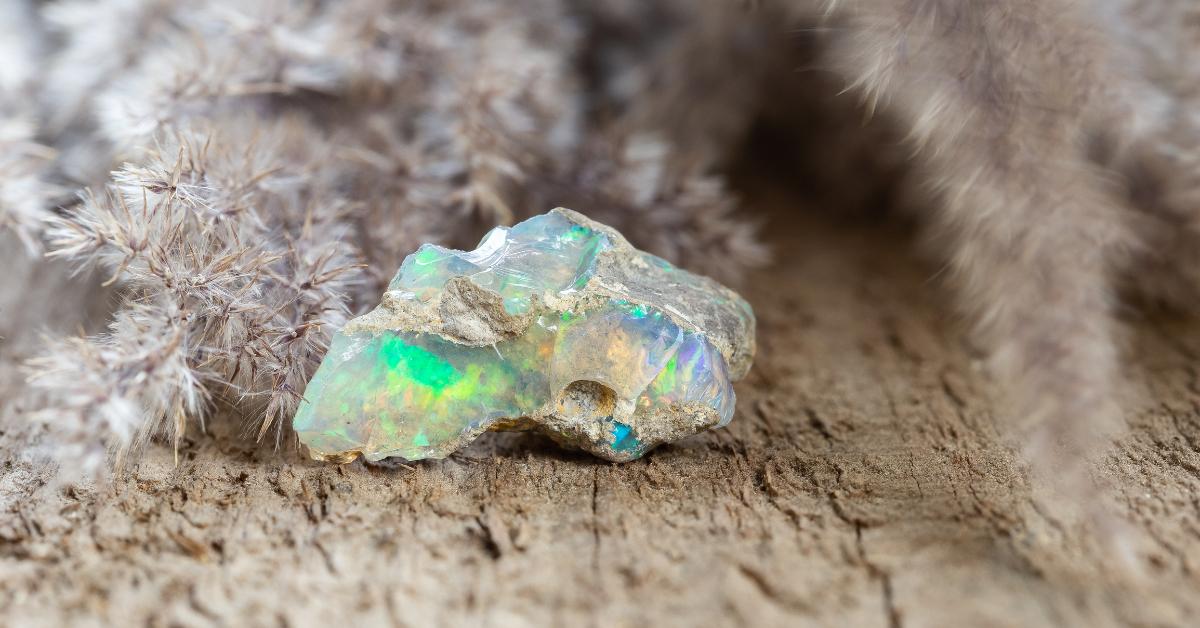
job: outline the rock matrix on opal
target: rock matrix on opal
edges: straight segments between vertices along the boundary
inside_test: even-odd
[[[488,430],[539,430],[559,442],[616,462],[634,459],[658,445],[729,423],[736,403],[732,382],[748,372],[754,353],[755,320],[750,306],[738,294],[708,278],[695,275],[632,247],[620,234],[573,211],[560,208],[510,227],[493,228],[474,251],[463,252],[427,244],[405,259],[377,309],[351,321],[334,336],[329,352],[308,385],[293,426],[314,458],[347,461],[361,455],[371,462],[392,456],[412,460],[445,457]]]

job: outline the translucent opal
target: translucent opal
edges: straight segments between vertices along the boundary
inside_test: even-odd
[[[522,332],[492,344],[465,345],[433,332],[351,325],[335,335],[329,352],[308,385],[293,426],[315,457],[331,459],[401,457],[409,460],[444,457],[488,429],[538,428],[609,459],[624,460],[638,457],[674,432],[655,423],[699,416],[700,425],[687,424],[687,433],[730,422],[736,402],[726,359],[701,330],[679,323],[679,313],[605,292],[596,298],[564,299],[587,288],[596,277],[602,253],[621,245],[661,273],[678,273],[691,289],[705,288],[696,277],[630,247],[620,239],[555,212],[488,233],[475,251],[463,252],[426,244],[406,259],[388,288],[392,299],[432,309],[450,278],[462,277],[499,295],[507,315],[532,317]],[[565,392],[579,381],[606,392],[608,403],[588,397],[586,412],[570,412]],[[730,310],[751,317],[749,307],[740,302]],[[572,305],[559,311],[544,305],[550,301]]]
[[[563,294],[582,288],[593,274],[598,253],[613,246],[605,234],[572,222],[560,214],[550,213],[523,222],[511,228],[498,227],[489,232],[474,251],[464,252],[426,243],[405,259],[388,289],[398,291],[402,297],[426,301],[441,291],[450,277],[467,276],[478,286],[490,289],[500,294],[509,313],[520,314],[529,310],[532,296],[549,292]]]

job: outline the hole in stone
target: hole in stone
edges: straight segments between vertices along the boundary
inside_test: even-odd
[[[598,382],[587,380],[577,380],[566,386],[559,395],[558,404],[558,415],[563,418],[585,420],[596,420],[612,416],[616,406],[617,397],[614,390]]]

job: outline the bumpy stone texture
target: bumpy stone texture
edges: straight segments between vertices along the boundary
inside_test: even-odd
[[[632,247],[614,230],[561,207],[514,226],[493,229],[473,252],[461,252],[427,244],[406,258],[377,309],[350,322],[334,336],[331,348],[306,390],[293,426],[315,458],[344,461],[361,455],[372,461],[394,456],[412,460],[444,457],[490,429],[537,429],[560,442],[617,462],[637,458],[655,446],[730,422],[736,405],[732,382],[747,372],[754,354],[754,316],[748,304],[733,291]]]

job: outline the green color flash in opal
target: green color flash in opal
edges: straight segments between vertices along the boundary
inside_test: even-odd
[[[681,330],[660,313],[632,305],[611,301],[603,307],[566,320],[541,316],[521,337],[492,346],[473,347],[456,344],[432,334],[392,333],[335,336],[330,352],[305,392],[305,400],[293,424],[304,442],[315,451],[332,453],[356,450],[373,460],[397,455],[410,460],[444,456],[457,447],[460,440],[498,420],[531,415],[573,381],[598,381],[643,411],[661,403],[706,403],[715,409],[723,424],[732,417],[734,394],[722,358],[701,336]],[[638,439],[622,432],[612,446],[620,451],[637,452]],[[681,351],[688,368],[678,369]]]

